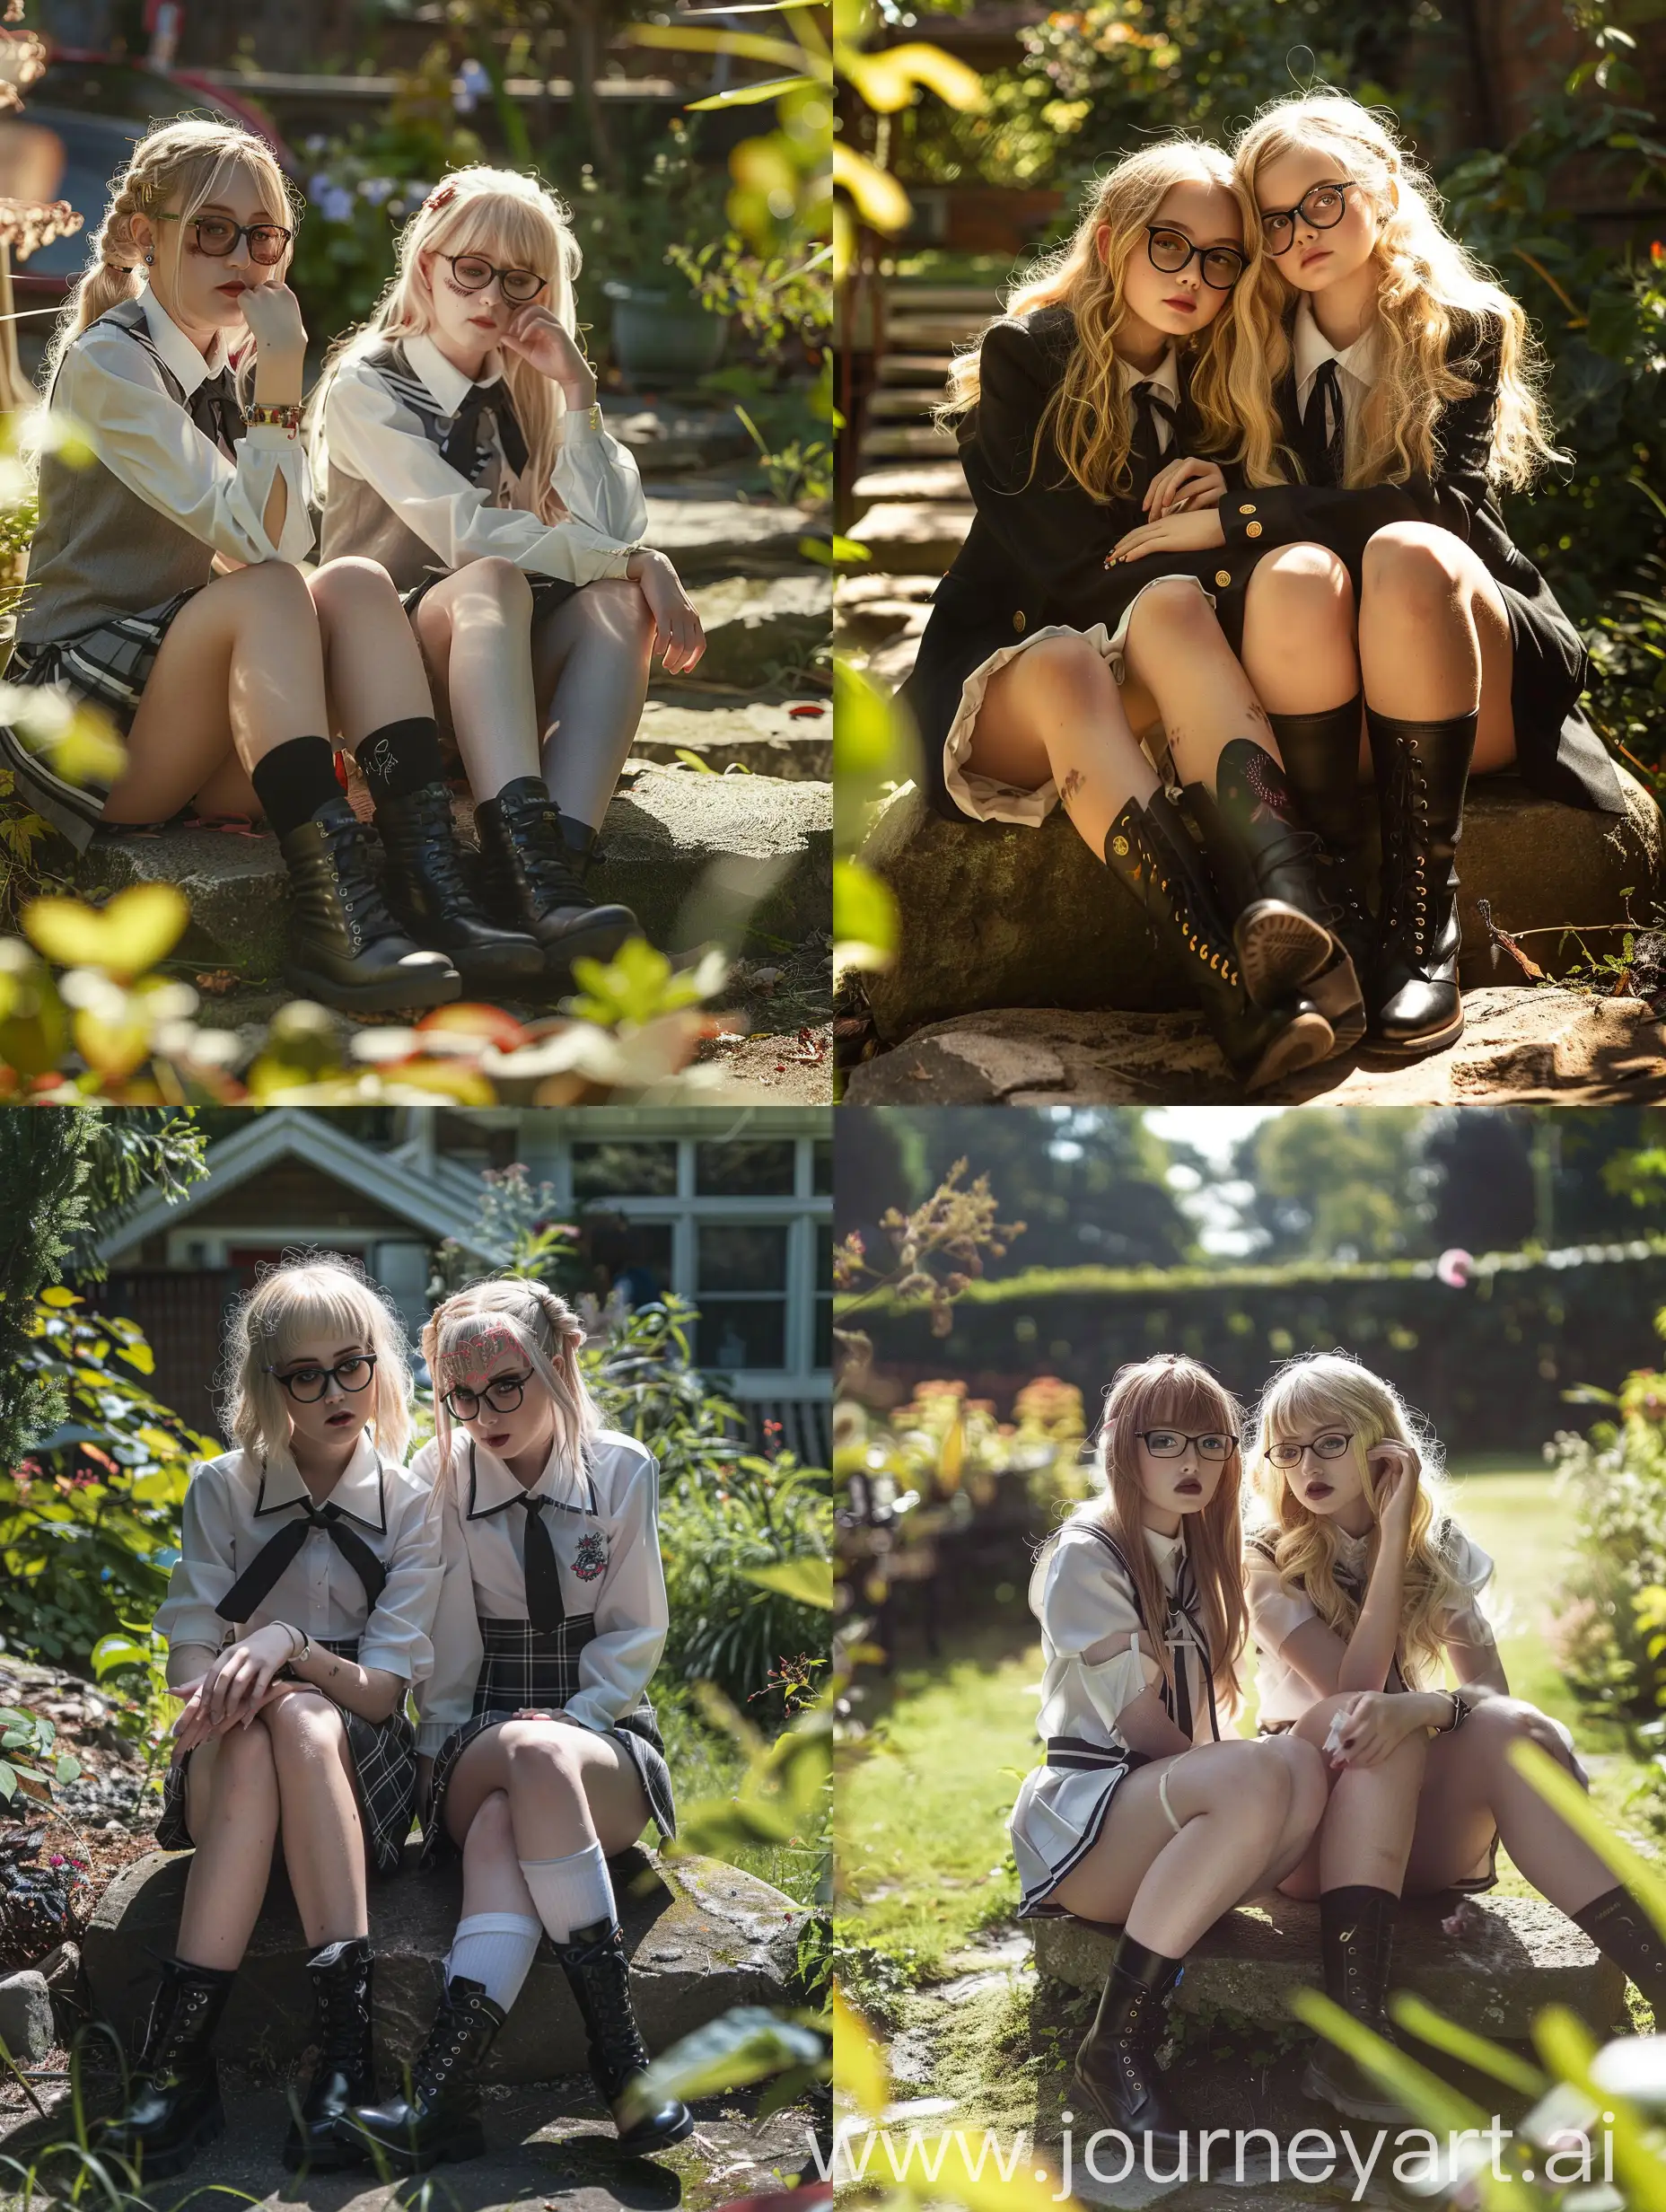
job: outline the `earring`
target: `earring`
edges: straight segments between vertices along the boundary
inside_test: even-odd
[[[144,257],[146,267],[153,265],[155,257],[153,251],[147,250]]]

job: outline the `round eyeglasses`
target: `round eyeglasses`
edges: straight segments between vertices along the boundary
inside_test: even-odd
[[[1153,1457],[1162,1459],[1181,1458],[1188,1445],[1196,1445],[1199,1458],[1208,1462],[1223,1463],[1237,1447],[1237,1438],[1222,1432],[1207,1432],[1196,1435],[1164,1428],[1154,1428],[1137,1433]]]
[[[219,215],[204,215],[192,219],[191,228],[197,250],[208,258],[222,259],[231,256],[240,240],[247,239],[250,261],[260,267],[272,267],[279,264],[295,237],[293,229],[269,223],[243,225]],[[162,220],[183,220],[181,216],[163,211]]]
[[[529,1374],[498,1378],[488,1383],[483,1392],[459,1386],[443,1393],[443,1402],[453,1418],[465,1423],[477,1418],[484,1404],[501,1413],[512,1411],[522,1404],[526,1384],[530,1378]]]
[[[328,1367],[308,1363],[289,1374],[280,1374],[271,1365],[267,1368],[296,1402],[311,1403],[324,1398],[333,1382],[347,1393],[355,1394],[368,1387],[373,1377],[376,1362],[375,1355],[357,1355]]]
[[[1304,1444],[1285,1439],[1267,1446],[1267,1457],[1272,1464],[1283,1470],[1299,1466],[1309,1451],[1320,1460],[1335,1460],[1346,1455],[1354,1439],[1350,1432],[1327,1432]]]
[[[1246,257],[1235,249],[1223,247],[1199,248],[1179,232],[1162,226],[1147,225],[1148,257],[1153,266],[1164,273],[1179,273],[1187,268],[1194,259],[1200,260],[1203,280],[1212,290],[1227,291],[1235,285],[1246,265]]]
[[[1262,233],[1268,252],[1276,259],[1288,250],[1293,241],[1298,219],[1308,226],[1320,231],[1338,224],[1346,210],[1346,192],[1359,187],[1352,180],[1339,180],[1319,183],[1310,189],[1294,207],[1283,211],[1262,211]]]
[[[459,256],[442,254],[451,268],[455,283],[460,290],[469,294],[484,292],[496,277],[505,303],[517,305],[530,303],[545,289],[547,280],[531,270],[498,268],[481,256],[469,254]]]

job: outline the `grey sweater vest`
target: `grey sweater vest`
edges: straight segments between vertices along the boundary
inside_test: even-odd
[[[74,467],[48,451],[39,459],[39,520],[30,553],[28,592],[17,624],[19,643],[43,645],[80,635],[118,616],[144,613],[210,581],[215,549],[136,495],[99,459]],[[89,329],[112,324],[127,333],[155,361],[167,393],[184,408],[187,395],[152,343],[141,301],[136,298],[110,311]]]
[[[412,531],[372,484],[331,464],[328,468],[320,531],[320,561],[352,555],[380,562],[401,594],[446,571],[435,549]],[[362,365],[373,372],[407,419],[399,425],[441,450],[456,418],[440,410],[432,394],[409,367],[401,347],[396,342],[377,347],[362,357]]]

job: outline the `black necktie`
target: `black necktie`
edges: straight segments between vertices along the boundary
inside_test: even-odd
[[[220,1617],[232,1623],[247,1621],[299,1553],[312,1531],[320,1527],[358,1577],[373,1609],[386,1582],[386,1572],[368,1545],[346,1524],[339,1509],[328,1504],[319,1509],[298,1500],[299,1518],[286,1524],[266,1545],[215,1608]]]
[[[1315,377],[1302,420],[1302,457],[1310,484],[1339,487],[1344,479],[1346,429],[1337,364],[1334,356],[1323,362]]]
[[[1141,382],[1132,388],[1134,419],[1129,455],[1137,487],[1144,488],[1162,463],[1163,453],[1158,421],[1166,422],[1172,432],[1176,419],[1173,408],[1153,382]]]
[[[460,475],[472,484],[489,448],[485,425],[488,416],[495,425],[497,436],[506,464],[518,476],[526,469],[529,450],[502,382],[493,384],[473,386],[465,399],[441,448],[442,457]]]
[[[550,1534],[541,1516],[549,1501],[527,1492],[515,1500],[526,1512],[523,1574],[529,1622],[535,1631],[550,1632],[560,1628],[566,1619],[557,1560]]]
[[[232,372],[228,364],[215,378],[206,379],[190,394],[188,405],[192,420],[206,438],[232,458],[236,444],[245,434],[246,425],[237,393]]]

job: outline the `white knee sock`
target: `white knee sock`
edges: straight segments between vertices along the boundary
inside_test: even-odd
[[[527,1976],[543,1931],[540,1922],[513,1912],[491,1912],[467,1916],[460,1921],[444,1967],[447,1980],[460,1976],[480,1983],[492,2001],[506,2013],[513,2007]]]
[[[598,1841],[571,1856],[547,1861],[520,1861],[520,1865],[545,1930],[558,1943],[567,1942],[574,1929],[591,1927],[600,1920],[616,1921],[617,1912],[604,1854]]]

